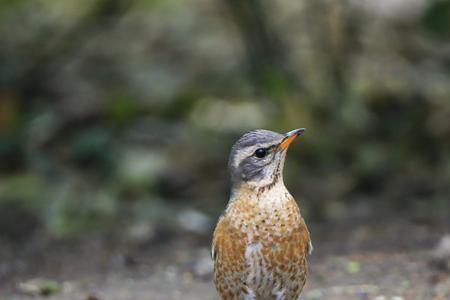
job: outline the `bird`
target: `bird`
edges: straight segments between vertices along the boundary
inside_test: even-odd
[[[305,131],[303,127],[282,134],[262,129],[248,132],[241,136],[232,147],[228,163],[228,167],[231,174],[231,194],[224,213],[220,216],[213,234],[212,245],[212,257],[214,265],[214,283],[222,300],[297,300],[305,284],[308,271],[307,258],[313,250],[309,232],[296,201],[286,188],[283,179],[283,170],[288,146]]]

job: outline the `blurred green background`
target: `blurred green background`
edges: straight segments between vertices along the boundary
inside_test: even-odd
[[[88,234],[118,234],[146,236],[159,228],[170,230],[180,228],[208,232],[227,202],[229,185],[226,164],[231,145],[243,133],[256,127],[282,132],[305,126],[307,133],[291,147],[285,172],[285,183],[301,204],[308,220],[320,222],[362,218],[409,218],[423,223],[450,219],[450,1],[352,1],[163,0],[2,0],[0,8],[0,240],[21,240],[37,232],[57,238],[67,238]]]

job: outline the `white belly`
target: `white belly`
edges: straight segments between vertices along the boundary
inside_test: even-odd
[[[264,258],[261,251],[262,247],[261,242],[248,243],[245,253],[245,257],[247,266],[248,274],[246,281],[249,291],[248,295],[246,296],[244,300],[281,300],[285,299],[285,291],[280,287],[281,283],[276,281],[272,273],[268,270],[269,262],[266,258]]]

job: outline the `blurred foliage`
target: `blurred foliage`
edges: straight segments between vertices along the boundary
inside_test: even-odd
[[[423,20],[424,26],[439,37],[449,40],[450,38],[450,1],[438,1],[435,5],[431,5],[427,11],[424,14]]]
[[[98,0],[90,1],[20,0],[0,3],[0,173],[0,236],[17,239],[39,229],[59,237],[98,232],[121,232],[161,224],[186,226],[186,216],[202,216],[196,212],[216,217],[225,205],[228,195],[227,155],[232,144],[241,133],[256,128],[267,128],[283,132],[300,126],[308,129],[307,134],[291,149],[285,172],[287,184],[311,219],[340,219],[366,215],[381,210],[426,221],[450,218],[450,2],[418,0],[411,4],[407,1],[274,1],[232,0],[198,1]]]

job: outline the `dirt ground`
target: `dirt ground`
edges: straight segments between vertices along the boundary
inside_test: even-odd
[[[37,238],[21,246],[4,244],[0,251],[0,300],[54,299],[71,300],[180,300],[219,299],[212,283],[212,266],[209,254],[209,237],[194,235],[183,232],[173,233],[162,232],[150,240],[138,242],[112,242],[107,239],[93,238],[81,241],[57,242]],[[391,222],[364,224],[310,224],[315,249],[310,259],[310,275],[301,299],[321,299],[336,300],[351,299],[399,300],[403,299],[440,300],[450,300],[450,274],[446,264],[435,257],[436,246],[444,235],[450,233],[448,225],[436,224],[420,224],[398,220]],[[39,289],[50,280],[54,281],[56,285],[50,296],[39,295]]]

